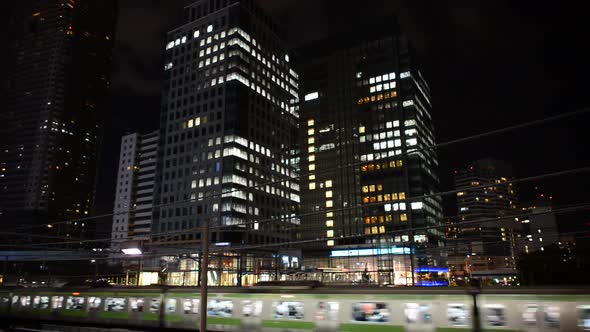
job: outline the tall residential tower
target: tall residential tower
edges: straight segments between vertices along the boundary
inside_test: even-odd
[[[103,112],[109,81],[111,58],[117,12],[116,0],[23,0],[15,3],[11,26],[12,31],[7,50],[9,62],[8,76],[4,77],[2,105],[0,113],[0,217],[2,226],[42,223],[87,216],[92,213],[93,208],[98,149],[100,141],[100,118]],[[59,236],[80,236],[84,228],[83,222],[53,228]]]

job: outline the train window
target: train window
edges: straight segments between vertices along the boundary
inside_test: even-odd
[[[590,330],[590,305],[583,305],[581,306],[577,306],[578,318],[578,324],[577,322],[578,327],[584,330]]]
[[[451,326],[467,326],[468,313],[467,306],[464,304],[450,303],[452,304],[448,304],[447,311],[447,317],[448,321]]]
[[[387,307],[387,304],[382,302],[358,302],[352,304],[352,320],[358,322],[388,322],[390,319],[390,313]]]
[[[543,325],[549,329],[559,329],[560,325],[560,313],[559,306],[553,305],[547,305],[544,307],[543,320]]]
[[[115,298],[108,297],[105,301],[105,311],[109,311],[118,312],[125,311],[126,303],[126,298]]]
[[[66,310],[82,310],[84,305],[85,299],[84,297],[78,297],[70,296],[67,298],[66,305]]]
[[[278,301],[273,303],[273,318],[278,319],[304,319],[304,306],[303,302],[285,301]]]
[[[406,322],[409,324],[430,324],[432,321],[432,315],[430,311],[430,305],[426,304],[410,303],[406,303],[404,312],[405,314]]]
[[[538,309],[538,305],[536,304],[526,304],[522,316],[523,316],[523,320],[526,326],[536,326],[537,324]]]
[[[18,299],[19,297],[15,295],[15,296],[12,297],[12,304],[13,306],[17,304],[18,303]]]
[[[184,299],[183,302],[183,310],[185,314],[197,314],[199,309],[199,303],[200,303],[199,299]]]
[[[4,305],[8,304],[9,300],[9,297],[1,297],[1,300],[0,304]]]
[[[51,305],[52,309],[60,309],[63,307],[63,303],[64,297],[62,296],[52,296],[51,303],[52,303]]]
[[[49,305],[49,297],[47,296],[35,296],[33,299],[33,308],[44,309],[48,309]]]
[[[96,311],[100,308],[101,302],[101,298],[99,297],[89,297],[88,302],[89,307],[91,311]]]
[[[262,301],[260,301],[244,300],[242,304],[243,310],[243,316],[246,317],[260,317],[262,310]]]
[[[144,306],[144,299],[142,298],[130,298],[130,302],[131,310],[134,312],[143,312]]]
[[[502,305],[496,304],[484,305],[484,319],[488,326],[506,326],[506,314],[505,307]]]
[[[166,299],[166,304],[165,309],[166,307],[166,313],[171,314],[177,313],[176,312],[176,304],[177,300],[175,299]]]
[[[208,301],[207,306],[207,316],[227,317],[231,317],[233,313],[233,302],[228,300],[223,300],[216,299]]]
[[[31,302],[31,296],[21,296],[20,299],[20,303],[21,307],[26,307],[30,306]]]
[[[318,304],[318,308],[316,312],[316,320],[327,320],[334,321],[338,319],[339,302],[330,302],[320,301]]]
[[[152,298],[150,304],[150,312],[153,313],[158,313],[160,309],[160,300],[155,298]]]

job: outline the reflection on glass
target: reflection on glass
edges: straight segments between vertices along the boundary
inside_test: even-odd
[[[447,318],[450,325],[455,326],[467,326],[467,321],[468,315],[467,306],[464,304],[448,304],[447,311]]]
[[[184,299],[183,302],[183,310],[185,314],[196,314],[198,313],[200,300],[198,299]]]
[[[523,312],[523,320],[526,326],[530,326],[530,327],[538,325],[537,324],[538,305],[536,304],[527,304]]]
[[[101,301],[100,297],[89,297],[88,302],[90,310],[97,311],[101,304]]]
[[[244,317],[260,317],[262,310],[262,301],[243,300],[243,313]]]
[[[387,307],[386,303],[378,302],[360,302],[352,304],[352,317],[353,321],[381,322],[388,322],[390,319],[390,313]]]
[[[431,323],[432,319],[432,315],[430,313],[430,306],[427,304],[410,303],[406,303],[404,313],[405,311],[406,322],[409,324],[426,324]]]
[[[273,303],[273,318],[280,319],[304,319],[304,307],[303,302],[285,301],[279,301]]]
[[[577,307],[578,315],[578,327],[584,330],[589,331],[590,331],[590,305],[583,305]]]
[[[82,310],[83,308],[84,301],[84,297],[77,297],[69,296],[66,302],[66,310]]]
[[[337,320],[338,316],[337,318],[339,307],[339,303],[337,302],[328,302],[320,301],[318,304],[318,309],[316,313],[316,320]]]
[[[227,317],[231,317],[233,313],[233,302],[228,300],[223,300],[216,299],[208,301],[207,306],[207,315],[210,316]]]
[[[560,314],[559,307],[554,305],[548,305],[544,307],[543,319],[545,327],[552,329],[558,329],[560,326]]]
[[[486,305],[484,308],[484,318],[488,325],[493,326],[506,326],[505,306],[497,304],[493,304],[491,305]]]
[[[160,300],[155,298],[152,298],[150,304],[150,312],[153,313],[158,313],[160,309]]]
[[[107,311],[120,312],[125,310],[126,302],[126,298],[110,298],[110,297],[105,299],[105,311]]]
[[[166,313],[171,314],[176,313],[176,299],[166,299],[165,306],[166,310]]]
[[[63,307],[63,303],[64,297],[62,296],[52,296],[52,301],[51,299],[52,305],[52,309],[60,309]]]
[[[143,312],[144,304],[144,299],[142,298],[130,298],[130,302],[131,310],[134,312]]]

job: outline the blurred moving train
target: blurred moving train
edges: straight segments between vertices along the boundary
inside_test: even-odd
[[[207,308],[208,331],[343,331],[347,332],[436,331],[467,331],[473,328],[473,298],[463,289],[452,288],[420,289],[304,287],[255,287],[251,288],[209,288]],[[129,328],[198,330],[200,315],[200,297],[198,288],[114,288],[52,289],[0,289],[0,322],[34,321],[52,323],[60,322],[77,326],[112,326]],[[501,288],[497,289],[484,289],[477,299],[482,328],[486,330],[513,331],[590,331],[590,289]]]

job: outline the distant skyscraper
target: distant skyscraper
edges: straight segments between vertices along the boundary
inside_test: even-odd
[[[142,135],[135,133],[123,136],[121,144],[114,206],[112,228],[112,247],[117,252],[121,243],[128,240],[149,240],[151,229],[157,158],[157,151],[159,139],[158,131]]]
[[[415,249],[439,247],[443,239],[442,229],[424,227],[442,225],[442,213],[440,196],[420,197],[438,192],[437,157],[434,150],[416,150],[434,144],[430,90],[417,65],[409,42],[397,30],[395,24],[389,22],[378,29],[370,30],[359,38],[345,33],[347,40],[325,40],[301,50],[303,60],[299,68],[302,85],[300,105],[301,117],[301,170],[309,175],[302,179],[302,205],[301,238],[306,239],[326,238],[321,244],[314,247],[306,246],[302,266],[320,268],[341,268],[353,272],[366,271],[371,274],[371,280],[381,283],[412,284],[412,267],[441,264],[436,251]],[[347,251],[351,248],[377,248],[367,250]],[[415,257],[411,257],[409,247],[414,247]],[[412,228],[423,228],[416,231],[403,231]]]
[[[552,203],[553,197],[542,193],[536,192],[536,196],[534,200],[522,204],[520,213],[531,213],[527,216],[520,219],[523,226],[522,239],[519,245],[521,252],[528,253],[538,251],[544,251],[546,247],[550,246],[559,242],[559,234],[557,224],[556,214],[552,212]]]
[[[458,217],[453,220],[457,222],[495,219],[493,220],[456,227],[453,223],[449,223],[449,227],[454,229],[455,239],[450,245],[450,255],[462,256],[469,255],[492,256],[503,257],[504,264],[494,265],[496,269],[515,267],[515,258],[518,253],[519,239],[522,226],[520,219],[513,216],[518,213],[518,201],[515,187],[510,183],[505,183],[513,178],[513,171],[511,166],[504,162],[490,158],[486,158],[473,162],[464,169],[455,172],[455,186],[458,191],[457,196]]]
[[[25,0],[16,2],[13,16],[11,40],[8,44],[9,72],[3,84],[4,96],[0,114],[0,212],[3,226],[42,223],[91,215],[93,207],[98,146],[100,142],[100,117],[105,110],[104,104],[108,86],[117,10],[115,0],[91,0]],[[83,233],[85,222],[53,228],[58,235],[78,237]]]
[[[168,33],[166,50],[163,110],[161,114],[161,162],[157,203],[162,205],[158,219],[152,228],[154,246],[184,246],[198,244],[201,239],[200,225],[207,219],[212,227],[226,227],[213,229],[212,242],[236,245],[277,243],[290,240],[296,218],[271,222],[267,219],[289,217],[297,212],[299,203],[299,188],[297,180],[291,181],[287,178],[297,176],[297,150],[295,137],[298,123],[298,114],[294,106],[298,96],[297,74],[291,69],[289,53],[275,25],[250,1],[225,0],[221,1],[197,1],[185,8],[186,23]],[[281,183],[265,184],[279,179],[288,179]],[[257,185],[262,187],[254,189],[243,188]]]

